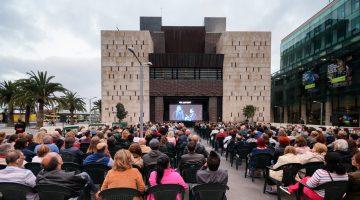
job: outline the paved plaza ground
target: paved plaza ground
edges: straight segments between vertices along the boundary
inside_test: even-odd
[[[226,194],[228,200],[243,200],[241,199],[248,200],[273,200],[277,199],[275,195],[265,194],[262,192],[264,181],[263,177],[262,179],[257,178],[253,183],[250,178],[245,178],[244,175],[245,167],[244,162],[236,171],[235,164],[232,168],[229,161],[226,161],[224,154],[221,158],[221,163],[220,168],[228,171],[228,175],[229,177],[228,181],[228,185],[230,189]],[[209,152],[213,149],[207,144],[205,140],[201,141],[206,147]]]

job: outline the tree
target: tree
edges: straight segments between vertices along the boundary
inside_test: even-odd
[[[100,114],[101,117],[101,109],[102,107],[101,102],[102,104],[101,99],[100,99],[98,100],[94,102],[93,101],[94,107],[93,106],[92,111],[98,110]]]
[[[126,117],[128,113],[125,109],[124,105],[122,103],[118,103],[116,106],[116,111],[117,109],[116,115],[120,122],[125,118],[126,118]]]
[[[15,94],[14,99],[15,104],[19,106],[21,108],[25,108],[25,121],[26,125],[29,125],[30,118],[31,112],[34,112],[35,110],[35,104],[36,100],[32,93],[27,91],[27,85],[31,84],[30,80],[28,79],[21,79],[15,82],[16,85],[18,90],[19,91]]]
[[[64,92],[67,90],[59,83],[53,82],[54,76],[49,76],[47,75],[47,71],[43,72],[39,71],[36,73],[32,71],[30,73],[26,73],[29,75],[29,79],[28,84],[25,85],[27,93],[30,95],[32,95],[38,104],[37,121],[37,127],[41,127],[43,126],[44,116],[44,106],[47,104],[51,104],[56,101],[56,97],[54,93],[59,92]]]
[[[255,114],[256,108],[255,106],[251,105],[246,105],[243,109],[243,114],[248,120],[250,117],[252,122],[253,120],[253,118]]]
[[[70,114],[70,123],[73,125],[75,121],[74,116],[75,111],[86,111],[85,105],[86,105],[83,99],[84,98],[78,97],[76,92],[66,91],[64,96],[62,96],[58,99],[59,105],[60,108],[63,109],[69,110]]]
[[[7,115],[8,121],[7,126],[9,126],[9,127],[14,125],[14,119],[13,115],[14,109],[14,97],[16,93],[17,88],[15,83],[11,81],[2,81],[4,82],[0,83],[0,105],[5,106],[7,106]]]

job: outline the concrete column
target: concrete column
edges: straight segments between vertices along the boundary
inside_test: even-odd
[[[288,106],[284,106],[283,109],[284,109],[283,114],[284,114],[283,117],[283,123],[288,123]]]
[[[301,111],[301,117],[304,121],[305,125],[307,123],[306,110],[306,105],[305,101],[302,101],[301,104],[301,108],[300,113]]]
[[[209,113],[208,111],[209,115],[209,121],[212,122],[217,122],[217,97],[209,97]]]
[[[324,112],[325,110],[325,124],[326,126],[330,126],[332,125],[331,121],[332,111],[332,105],[330,100],[327,100],[325,103],[325,104],[324,108],[325,106]]]
[[[163,122],[164,110],[164,104],[163,97],[155,97],[155,122],[161,123]]]

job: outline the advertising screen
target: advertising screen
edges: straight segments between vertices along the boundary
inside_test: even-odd
[[[197,121],[202,120],[202,109],[203,109],[202,105],[194,104],[170,104],[169,107],[169,112],[170,120],[175,121]]]
[[[317,86],[319,78],[318,74],[317,74],[312,71],[308,71],[303,74],[302,79],[303,85],[306,91],[309,92],[316,92],[317,88]]]
[[[351,85],[351,69],[346,65],[344,61],[340,60],[337,60],[336,63],[335,63],[328,65],[327,73],[327,77],[330,85],[330,87],[335,88],[340,87],[347,86]]]

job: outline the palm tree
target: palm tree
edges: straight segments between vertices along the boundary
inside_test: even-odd
[[[93,103],[94,104],[94,108],[93,106],[92,111],[98,110],[101,117],[101,107],[102,109],[101,104],[101,99],[98,100]]]
[[[243,109],[243,114],[247,119],[248,121],[249,117],[251,119],[251,123],[253,122],[253,118],[255,114],[256,110],[256,107],[252,105],[246,105]]]
[[[36,100],[32,93],[32,92],[27,90],[27,86],[31,86],[32,83],[31,83],[30,79],[21,79],[15,82],[18,89],[18,92],[15,94],[14,99],[15,103],[21,108],[25,108],[25,121],[26,125],[29,125],[29,121],[31,113],[32,112],[35,110],[35,106]]]
[[[78,97],[76,92],[66,91],[65,94],[65,96],[60,97],[58,101],[59,102],[59,106],[61,109],[65,109],[70,111],[70,123],[73,125],[75,121],[74,118],[74,112],[77,111],[86,111],[85,105],[86,105],[83,99],[84,98]]]
[[[14,82],[10,81],[2,81],[4,82],[0,83],[0,105],[5,106],[7,106],[7,110],[8,112],[7,116],[8,120],[7,126],[9,126],[9,127],[14,125],[14,119],[13,115],[14,109],[14,96],[16,93],[16,85]]]
[[[52,82],[52,79],[56,78],[53,76],[47,76],[47,71],[43,72],[39,71],[36,73],[32,71],[30,73],[26,73],[30,76],[29,79],[28,84],[25,85],[26,90],[29,95],[32,95],[38,104],[37,120],[37,124],[38,128],[43,126],[44,116],[44,106],[47,104],[52,104],[56,101],[56,97],[54,93],[59,92],[64,92],[67,90],[60,83]]]

